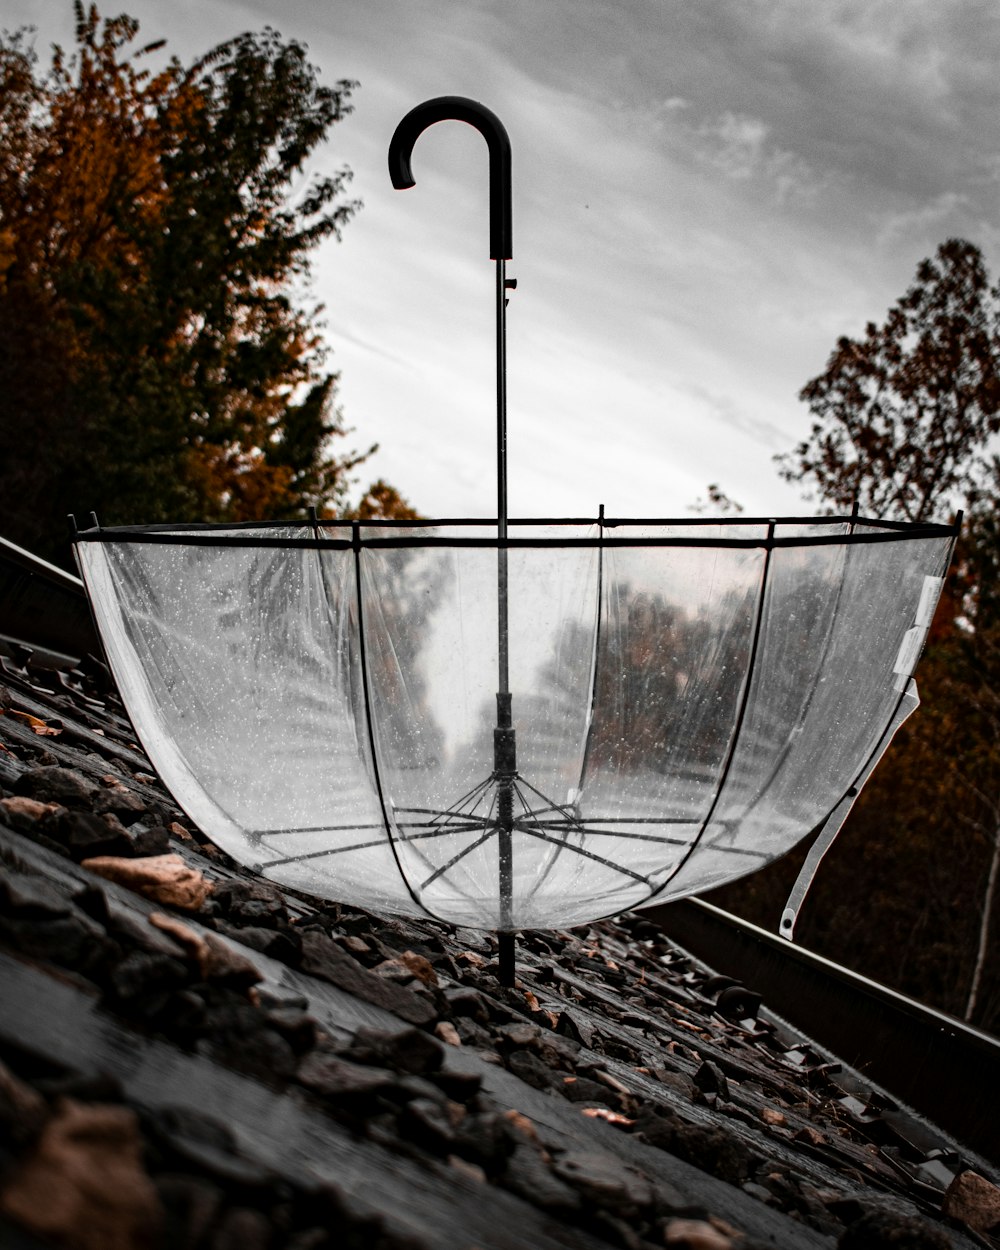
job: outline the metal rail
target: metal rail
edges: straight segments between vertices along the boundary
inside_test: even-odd
[[[52,667],[62,667],[89,654],[102,656],[102,648],[94,626],[82,582],[76,577],[0,537],[0,646],[9,654],[18,647],[27,647],[36,653],[36,659]]]
[[[890,1093],[990,1160],[1000,1158],[1000,1127],[992,1094],[1000,1085],[1000,1041],[698,899],[687,899],[642,911],[675,943],[703,962],[762,995],[768,1007],[842,1059],[888,1089]],[[80,580],[0,538],[0,640],[40,652],[45,665],[70,667],[86,654],[102,655]]]
[[[760,993],[767,1007],[959,1140],[991,1160],[1000,1159],[1000,1128],[994,1095],[1000,1084],[1000,1040],[739,918],[698,898],[669,903],[643,912],[672,941],[698,959]]]

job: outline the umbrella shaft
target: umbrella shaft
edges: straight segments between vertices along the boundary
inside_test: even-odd
[[[506,399],[506,290],[505,259],[496,260],[497,416],[497,512],[498,538],[501,545],[498,550],[498,656],[499,662],[498,687],[499,693],[507,693],[509,689],[508,642],[508,558],[506,549],[502,544],[507,540],[507,462]]]
[[[508,930],[511,923],[513,884],[513,784],[516,762],[510,703],[509,677],[508,579],[507,524],[506,338],[506,289],[505,260],[499,257],[496,262],[497,411],[498,567],[498,714],[494,748],[495,752],[494,769],[498,776],[497,809],[499,870],[500,930]],[[512,962],[505,944],[503,965]]]

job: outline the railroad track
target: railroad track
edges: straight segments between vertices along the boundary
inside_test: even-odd
[[[995,1091],[1000,1085],[1000,1041],[952,1017],[921,1004],[698,899],[689,899],[646,910],[641,915],[662,928],[673,942],[726,977],[760,995],[770,1009],[906,1104],[988,1159],[1000,1159],[1000,1131],[995,1108]],[[81,580],[0,538],[0,658],[0,680],[18,680],[33,667],[70,670],[88,656],[102,656]]]

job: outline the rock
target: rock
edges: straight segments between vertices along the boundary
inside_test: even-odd
[[[580,1192],[557,1177],[545,1161],[539,1151],[527,1143],[517,1144],[507,1161],[501,1180],[505,1186],[528,1201],[546,1209],[564,1212],[578,1210],[581,1204]]]
[[[669,1112],[646,1105],[639,1108],[636,1115],[635,1131],[642,1134],[650,1144],[661,1148],[731,1184],[739,1185],[749,1178],[753,1164],[753,1157],[748,1146],[734,1133],[724,1128],[690,1123]]]
[[[482,1086],[482,1078],[479,1073],[450,1071],[442,1069],[429,1074],[429,1080],[443,1092],[449,1099],[462,1103],[468,1103],[476,1096]]]
[[[512,1047],[526,1048],[537,1045],[541,1035],[541,1029],[537,1025],[521,1021],[502,1026],[498,1031],[498,1036]]]
[[[528,1050],[513,1050],[507,1058],[508,1069],[526,1083],[539,1090],[554,1088],[560,1088],[561,1082],[559,1074],[554,1072],[540,1057]]]
[[[363,1026],[356,1031],[352,1043],[352,1056],[367,1061],[369,1056],[396,1071],[420,1075],[437,1071],[442,1066],[444,1055],[441,1043],[429,1034],[412,1026],[389,1032]]]
[[[944,1212],[954,1218],[960,1220],[979,1233],[988,1233],[1000,1225],[1000,1189],[974,1171],[967,1170],[957,1174],[945,1193],[942,1204]]]
[[[115,900],[106,907],[108,918],[106,924],[108,931],[126,949],[131,950],[135,948],[151,953],[164,955],[182,960],[186,953],[184,947],[167,934],[152,927],[140,913],[130,911]],[[78,904],[90,913],[90,908],[80,899]],[[94,894],[103,893],[94,886]]]
[[[490,1016],[487,1001],[481,993],[469,987],[459,986],[445,990],[445,999],[452,1015],[458,1018],[468,1018],[480,1024],[489,1024]]]
[[[653,1189],[648,1179],[637,1171],[619,1162],[612,1154],[571,1151],[558,1158],[553,1165],[555,1174],[578,1190],[584,1197],[597,1205],[620,1209],[649,1206],[653,1200]]]
[[[609,1091],[604,1085],[585,1077],[571,1077],[564,1077],[560,1087],[562,1094],[571,1101],[592,1104],[607,1103],[609,1095]]]
[[[437,974],[429,959],[411,950],[405,950],[399,958],[401,962],[417,980],[430,987],[435,987],[439,984]]]
[[[485,1168],[488,1173],[494,1173],[511,1152],[514,1146],[509,1129],[502,1116],[492,1111],[466,1115],[455,1135],[454,1149],[456,1154]]]
[[[42,877],[14,872],[5,872],[0,877],[0,907],[6,913],[32,919],[39,920],[68,915],[72,910],[70,902],[51,884]]]
[[[169,854],[139,859],[129,859],[106,856],[83,860],[82,866],[99,876],[135,891],[157,902],[192,911],[200,910],[212,889],[212,884],[201,872],[186,865],[179,855]]]
[[[411,1140],[439,1154],[451,1153],[455,1143],[457,1130],[465,1115],[465,1108],[448,1100],[438,1101],[427,1098],[416,1098],[406,1103],[400,1112],[399,1121],[400,1130]]]
[[[694,1077],[695,1084],[703,1093],[716,1095],[724,1099],[729,1099],[729,1091],[727,1079],[722,1070],[715,1062],[705,1061],[697,1071]]]
[[[169,853],[170,845],[170,831],[163,823],[158,823],[148,827],[140,823],[136,823],[131,826],[129,831],[135,854],[144,857],[151,857]]]
[[[173,991],[186,985],[190,979],[188,969],[181,960],[165,954],[134,950],[112,968],[109,979],[111,988],[117,1000],[126,1003],[139,999],[146,999]]]
[[[105,784],[94,797],[93,806],[95,812],[114,814],[126,827],[135,824],[146,812],[146,805],[140,797],[111,775],[101,778]]]
[[[405,987],[383,979],[359,963],[338,946],[333,940],[317,930],[309,929],[302,933],[302,970],[329,982],[348,992],[386,1009],[411,1024],[420,1025],[430,1023],[437,1014],[433,1005]]]
[[[216,931],[220,934],[290,966],[297,966],[300,958],[301,944],[298,933],[292,928],[278,928],[236,925],[222,920],[216,920],[215,925]]]
[[[253,881],[238,879],[221,883],[216,886],[214,897],[224,915],[234,923],[262,928],[273,928],[288,921],[288,912],[281,894],[274,885],[261,879]]]
[[[316,1044],[317,1036],[317,1022],[307,1011],[300,1008],[279,1008],[266,1011],[266,1019],[270,1027],[276,1030],[289,1044],[296,1055],[302,1055]]]
[[[0,917],[0,928],[9,944],[26,956],[47,960],[60,967],[70,969],[100,980],[109,964],[120,955],[120,949],[107,935],[103,927],[80,910],[70,906],[66,914],[47,917],[40,923],[38,918],[28,915]]]
[[[135,853],[135,844],[129,833],[112,813],[99,814],[94,812],[66,810],[58,819],[57,835],[77,862],[100,856],[132,857]]]
[[[44,802],[40,800],[19,795],[0,799],[0,811],[15,829],[29,832],[35,824],[43,821],[65,810],[60,804],[52,802]]]
[[[392,1072],[381,1068],[356,1064],[324,1051],[314,1050],[299,1063],[296,1075],[301,1084],[314,1092],[337,1101],[351,1102],[368,1101],[395,1088],[396,1078]]]
[[[441,1020],[435,1026],[435,1035],[446,1044],[457,1047],[462,1045],[462,1040],[455,1026],[449,1021]]]
[[[223,981],[238,987],[247,988],[263,980],[263,976],[249,959],[233,948],[225,940],[210,932],[199,933],[178,919],[163,913],[155,912],[149,916],[149,923],[167,934],[185,948],[196,963],[203,979]]]
[[[0,1211],[31,1231],[70,1250],[145,1250],[156,1241],[162,1214],[157,1192],[144,1168],[142,1143],[135,1114],[124,1107],[80,1104],[64,1099],[45,1127],[33,1152],[14,1174],[0,1194]]]
[[[733,1239],[723,1233],[706,1221],[686,1219],[670,1219],[664,1230],[664,1241],[667,1246],[675,1247],[679,1250],[728,1250],[733,1244]]]
[[[16,793],[48,803],[53,802],[69,808],[90,810],[100,790],[97,784],[76,770],[55,765],[30,769],[21,775],[16,784]]]
[[[849,1226],[838,1240],[838,1250],[952,1250],[952,1240],[942,1231],[918,1219],[891,1212],[871,1212]]]
[[[412,969],[400,957],[392,957],[375,964],[372,970],[375,974],[383,979],[407,986],[418,979]]]

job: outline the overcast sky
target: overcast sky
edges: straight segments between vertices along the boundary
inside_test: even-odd
[[[755,514],[802,512],[799,493],[779,480],[771,459],[806,434],[809,416],[796,394],[822,368],[838,334],[859,332],[907,287],[918,261],[951,235],[978,242],[995,274],[1000,248],[1000,7],[980,0],[407,0],[127,0],[101,9],[139,17],[144,38],[162,38],[185,60],[232,34],[269,25],[305,43],[324,80],[358,79],[354,113],[334,129],[317,167],[350,166],[363,208],[338,243],[331,241],[316,258],[314,294],[326,304],[326,337],[341,375],[340,398],[356,444],[381,443],[363,477],[385,476],[428,516],[495,515],[493,265],[488,256],[487,148],[475,130],[454,121],[426,130],[413,151],[415,189],[392,191],[385,154],[396,122],[415,104],[442,93],[473,97],[498,113],[512,138],[514,179],[514,256],[507,273],[519,280],[509,308],[510,514],[591,516],[602,501],[616,515],[678,516],[714,480]],[[70,43],[71,0],[0,0],[4,27],[34,23],[41,56],[54,38]]]

